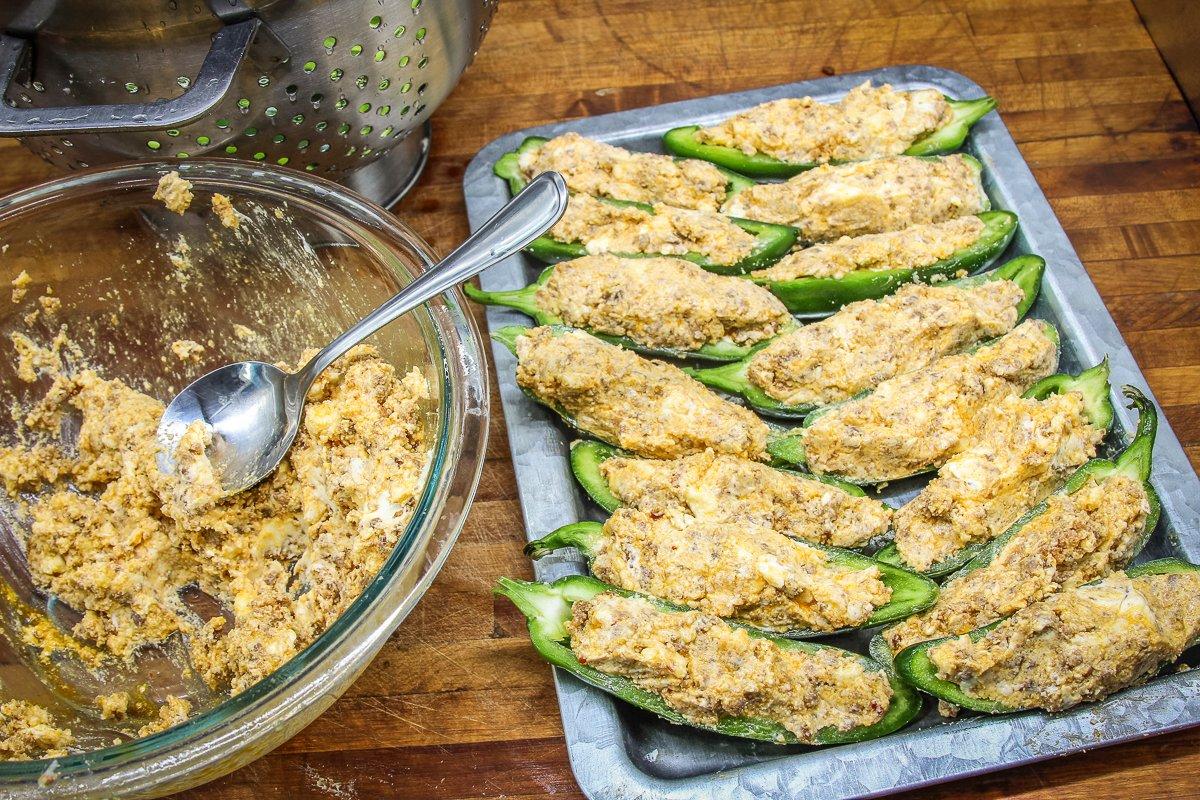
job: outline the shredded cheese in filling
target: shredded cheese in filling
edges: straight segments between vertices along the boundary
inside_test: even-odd
[[[181,215],[188,209],[194,197],[191,182],[181,177],[179,172],[171,171],[160,177],[152,198],[161,201],[168,210]]]
[[[34,478],[67,478],[74,486],[48,485],[30,505],[26,550],[34,583],[83,614],[72,633],[117,657],[130,657],[140,648],[181,632],[190,649],[191,666],[210,686],[239,692],[270,673],[318,636],[355,599],[388,557],[414,509],[429,458],[421,404],[429,389],[417,370],[401,377],[369,347],[359,347],[327,369],[312,386],[298,440],[279,469],[260,486],[223,499],[203,449],[211,434],[202,424],[188,430],[175,452],[180,471],[168,476],[158,470],[156,428],[164,407],[159,401],[91,371],[58,376],[62,399],[83,414],[75,458],[55,458],[51,469],[21,468],[17,452],[10,448],[0,460],[6,484],[15,487]],[[180,591],[191,584],[220,601],[233,617],[231,626],[222,615],[201,621],[180,597]],[[25,451],[25,461],[42,459],[46,449]]]
[[[868,80],[851,90],[845,97],[834,103],[822,103],[810,97],[788,98],[768,102],[744,111],[717,125],[699,130],[695,136],[701,143],[735,148],[749,155],[762,154],[793,163],[808,163],[835,160],[849,161],[901,154],[918,139],[950,122],[954,113],[945,97],[936,90],[895,91],[888,83],[874,88]]]
[[[1116,474],[1099,481],[1092,479],[1071,494],[1062,493],[1049,496],[1044,510],[1019,528],[988,564],[944,583],[936,605],[883,632],[893,653],[924,640],[965,633],[1009,615],[1056,592],[1072,589],[1104,576],[1126,564],[1134,556],[1144,536],[1150,505],[1140,481]]]
[[[1013,329],[1018,319],[1017,307],[1025,295],[1012,281],[990,281],[971,287],[907,284],[888,297],[851,303],[832,316],[780,337],[749,358],[746,374],[749,382],[777,401],[791,405],[822,405],[845,400],[890,378],[922,368],[941,358]]]
[[[1089,423],[1082,395],[1075,391],[1038,400],[1009,396],[982,412],[979,434],[971,445],[950,459],[919,495],[896,512],[894,522],[896,545],[904,564],[921,572],[966,547],[993,539],[1013,524],[1019,517],[1064,484],[1070,473],[1093,456],[1105,432]]]
[[[656,458],[671,458],[712,449],[718,452],[766,461],[767,426],[749,410],[724,400],[672,365],[644,358],[579,331],[559,333],[548,327],[534,328],[517,338],[517,383],[541,401],[572,417],[574,424],[598,438],[638,454]]]
[[[762,527],[741,524],[698,522],[676,524],[673,520],[633,509],[618,509],[607,522],[591,569],[597,577],[620,588],[640,592],[765,629],[777,631],[802,630],[830,631],[866,624],[873,612],[890,600],[891,590],[882,582],[878,568],[854,569],[833,564],[825,552]]]
[[[0,704],[0,760],[24,760],[61,757],[67,754],[67,748],[74,743],[74,736],[70,730],[58,726],[47,708],[21,700],[12,699]]]
[[[965,635],[930,648],[928,654],[940,678],[954,682],[971,696],[1017,708],[1040,708],[1055,712],[1104,697],[1152,677],[1163,664],[1171,662],[1200,637],[1200,606],[1194,600],[1200,592],[1200,574],[1191,572],[1130,578],[1120,571],[1098,583],[1061,592],[1022,609],[975,642]]]
[[[805,278],[841,278],[854,271],[872,271],[914,269],[931,266],[974,244],[984,232],[985,224],[977,215],[959,217],[942,222],[913,225],[900,230],[852,237],[846,236],[833,241],[794,251],[770,267],[752,272],[752,277],[772,281],[787,281]]]
[[[884,673],[870,670],[854,655],[825,648],[810,652],[786,649],[701,612],[663,612],[642,598],[625,598],[606,592],[589,600],[574,603],[568,628],[573,652],[581,663],[608,674],[626,677],[640,687],[661,697],[666,704],[693,723],[711,726],[728,717],[756,718],[776,722],[804,742],[812,742],[820,730],[831,727],[841,732],[881,721],[891,703],[892,690]]]
[[[885,482],[939,467],[976,438],[982,412],[1006,396],[1020,394],[1042,378],[1052,374],[1057,364],[1057,347],[1045,334],[1041,323],[1031,319],[996,341],[974,352],[948,356],[919,371],[907,373],[883,382],[870,394],[831,408],[801,432],[808,463],[814,471],[864,482]]]
[[[681,208],[716,211],[726,195],[728,179],[714,164],[694,159],[678,159],[665,155],[635,152],[586,138],[572,132],[552,138],[536,149],[521,154],[518,165],[527,179],[547,171],[555,171],[561,174],[571,191],[583,194],[648,203],[663,203]]]
[[[814,543],[842,547],[860,547],[889,530],[892,511],[888,506],[870,497],[852,495],[836,487],[793,472],[779,470],[754,461],[707,451],[673,460],[657,460],[617,457],[605,460],[599,468],[612,493],[625,504],[653,514],[666,516],[679,525],[692,520],[768,529]]]
[[[726,202],[721,210],[732,216],[797,226],[803,239],[816,242],[832,241],[844,237],[898,230],[915,224],[934,223],[981,212],[989,206],[977,168],[960,154],[931,159],[898,156],[840,165],[825,165],[802,173],[782,183],[760,184],[744,189]]]
[[[549,235],[559,241],[583,244],[588,254],[618,253],[629,254],[686,255],[695,252],[718,264],[733,264],[751,255],[756,247],[755,237],[733,223],[726,217],[713,212],[689,210],[658,204],[650,211],[634,206],[617,206],[586,195],[575,194],[570,196],[565,214],[551,229]]]
[[[784,305],[770,292],[739,277],[715,275],[685,260],[673,258],[621,259],[610,255],[584,257],[557,265],[534,299],[538,306],[572,326],[626,338],[647,346],[693,350],[722,341],[747,346],[772,337],[794,322]]]

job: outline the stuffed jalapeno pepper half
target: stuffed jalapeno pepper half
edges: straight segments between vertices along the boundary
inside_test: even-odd
[[[944,583],[936,605],[882,632],[882,638],[892,654],[921,641],[964,634],[1010,615],[1057,592],[1074,588],[1124,568],[1139,554],[1158,522],[1160,503],[1149,481],[1156,422],[1155,408],[1141,392],[1127,386],[1124,391],[1140,412],[1135,438],[1115,460],[1094,459],[1078,469],[1063,487],[1021,518]]]
[[[1200,640],[1200,567],[1175,559],[1162,559],[1117,572],[1101,580],[1053,594],[1016,612],[1010,617],[960,636],[937,639],[912,646],[897,654],[894,667],[904,679],[921,690],[955,705],[986,713],[1002,713],[1035,708],[1054,712],[1097,700],[1150,679]]]
[[[784,744],[797,743],[821,745],[850,743],[883,736],[910,723],[922,706],[916,693],[872,659],[834,647],[772,636],[725,623],[720,618],[621,590],[589,577],[569,576],[549,585],[502,578],[495,592],[507,597],[526,615],[533,647],[550,663],[632,705],[671,721],[727,735]]]
[[[685,208],[659,201],[645,202],[594,196],[576,191],[571,195],[566,212],[556,225],[526,248],[531,255],[549,264],[593,254],[610,253],[636,258],[670,255],[686,259],[710,271],[726,274],[740,274],[768,266],[790,250],[796,239],[796,229],[786,226],[729,217],[711,208]],[[528,179],[519,165],[520,152],[501,157],[493,171],[505,180],[514,194],[527,185]],[[731,186],[743,186],[748,182],[732,180]]]
[[[590,497],[609,513],[626,506],[673,519],[753,525],[814,544],[846,548],[863,548],[889,531],[892,509],[876,499],[866,496],[861,488],[834,480],[776,468],[760,462],[709,451],[671,459],[639,459],[601,442],[586,440],[572,443],[570,458],[573,473]]]
[[[843,238],[794,251],[770,267],[752,272],[749,277],[779,297],[793,314],[816,317],[833,312],[852,302],[886,296],[902,285],[911,282],[929,282],[971,274],[988,266],[1004,251],[1017,229],[1017,216],[1007,211],[985,211],[975,215],[957,217],[943,222],[918,224],[895,231]]]
[[[1007,396],[1021,394],[1055,371],[1058,359],[1058,332],[1044,321],[1028,320],[1005,335],[970,352],[943,357],[923,369],[891,378],[859,397],[819,409],[808,416],[799,436],[789,440],[787,457],[796,463],[804,460],[812,471],[860,484],[882,483],[937,469],[974,440],[984,411]]]
[[[958,154],[936,157],[896,156],[841,165],[826,165],[800,174],[783,183],[759,184],[740,191],[724,204],[721,211],[732,216],[796,227],[800,240],[812,243],[833,241],[843,237],[895,231],[914,225],[937,223],[986,211],[991,205],[981,183],[982,165],[970,155]]]
[[[855,302],[830,317],[782,335],[733,364],[690,371],[702,383],[743,398],[755,409],[772,416],[798,418],[823,405],[844,401],[890,378],[923,368],[940,359],[1011,331],[1035,301],[1046,263],[1038,256],[1022,256],[987,274],[931,285],[909,283],[888,298]]]
[[[592,574],[606,583],[659,598],[755,628],[793,638],[805,638],[894,621],[928,607],[937,597],[937,586],[929,579],[850,551],[812,545],[746,522],[677,520],[630,508],[618,509],[605,523],[581,522],[565,526],[526,546],[526,553],[537,559],[563,547],[577,548],[588,560]]]
[[[932,89],[897,91],[887,84],[874,88],[868,80],[834,103],[822,103],[810,97],[781,99],[761,104],[710,127],[686,126],[672,129],[663,136],[664,146],[676,155],[707,160],[754,177],[788,177],[825,163],[855,161],[894,155],[931,155],[951,152],[962,145],[972,125],[995,107],[995,102],[990,96],[972,100],[953,100]]]
[[[527,137],[517,149],[501,156],[494,169],[495,173],[509,182],[514,195],[527,182],[543,172],[555,171],[562,175],[570,191],[591,196],[650,204],[659,203],[681,208],[716,212],[733,194],[755,184],[753,180],[703,160],[680,158],[662,154],[635,152],[568,132],[553,138]]]
[[[707,450],[759,461],[785,460],[794,449],[788,433],[773,430],[749,410],[721,398],[675,366],[646,358],[575,329],[558,326],[527,327],[511,326],[492,334],[517,356],[516,382],[529,396],[548,407],[577,430],[635,454],[655,458],[674,458]]]
[[[895,513],[893,524],[896,541],[878,556],[888,562],[931,575],[944,575],[958,568],[1050,494],[1063,486],[1071,473],[1094,456],[1113,419],[1108,379],[1108,360],[1075,376],[1056,375],[1039,382],[1021,396],[1009,395],[981,411],[973,441],[943,464],[937,475],[918,495]]]
[[[691,263],[677,258],[624,259],[609,255],[582,257],[545,269],[535,283],[520,290],[484,292],[469,284],[464,287],[469,297],[480,302],[515,308],[532,316],[539,325],[564,324],[584,330],[607,341],[648,355],[727,361],[744,357],[778,334],[798,327],[781,302],[766,290],[740,278],[712,274]]]

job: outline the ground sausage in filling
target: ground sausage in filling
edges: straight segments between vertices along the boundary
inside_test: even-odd
[[[571,417],[575,425],[602,440],[638,454],[656,458],[672,458],[711,449],[717,452],[758,460],[766,460],[767,426],[749,410],[724,400],[673,365],[647,359],[577,330],[560,332],[548,327],[531,329],[516,339],[518,362],[516,377],[518,384],[542,402]]]
[[[703,612],[666,612],[640,597],[627,598],[606,592],[589,600],[575,602],[568,628],[573,652],[581,663],[605,673],[626,677],[640,687],[661,697],[668,706],[693,723],[711,726],[728,717],[754,718],[776,722],[803,742],[812,742],[823,728],[845,731],[880,722],[890,705],[893,692],[884,672],[872,670],[850,653],[824,648],[811,652],[786,649],[772,641],[757,637]]]
[[[982,412],[1008,395],[1021,394],[1037,381],[1053,373],[1057,364],[1057,348],[1040,321],[1027,321],[991,344],[969,353],[944,357],[924,369],[885,380],[869,395],[834,406],[801,432],[809,466],[818,473],[835,475],[859,482],[883,482],[938,468],[972,441],[978,433]]]

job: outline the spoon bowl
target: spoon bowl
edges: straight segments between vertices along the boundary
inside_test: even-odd
[[[173,451],[189,425],[198,420],[210,428],[213,440],[205,452],[220,479],[223,492],[234,493],[256,482],[279,463],[293,443],[299,428],[301,405],[290,400],[287,383],[291,375],[274,365],[258,361],[246,361],[223,366],[195,380],[175,397],[164,413],[158,429],[158,439],[161,446],[158,456],[158,468],[169,475],[176,471]]]

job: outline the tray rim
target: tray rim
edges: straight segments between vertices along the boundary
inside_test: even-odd
[[[555,668],[554,673],[570,763],[581,790],[590,798],[733,799],[803,795],[818,798],[876,797],[968,777],[1200,725],[1200,670],[1169,675],[1104,701],[1054,715],[1034,712],[991,718],[972,718],[934,727],[903,731],[869,742],[806,751],[710,773],[669,780],[649,774],[634,764],[620,739],[623,728],[615,700]],[[1101,351],[1111,354],[1114,386],[1129,382],[1145,388],[1160,413],[1153,482],[1164,500],[1164,518],[1200,520],[1200,482],[1108,311],[1000,116],[991,113],[977,125],[969,142],[984,163],[990,194],[1010,200],[1000,205],[1019,212],[1023,237],[1042,240],[1036,249],[1053,266],[1046,276],[1053,314],[1084,359],[1098,360]],[[900,65],[692,99],[521,129],[491,140],[470,162],[462,180],[469,219],[474,229],[507,199],[507,192],[490,171],[494,160],[529,135],[551,136],[573,130],[614,143],[643,136],[677,125],[714,121],[742,108],[782,96],[839,94],[868,78],[909,88],[932,87],[962,98],[986,93],[977,83],[959,72],[927,65]],[[511,373],[516,360],[501,345],[492,345],[527,535],[540,532],[529,521],[543,519],[547,503],[553,503],[562,522],[585,518],[590,511],[580,500],[566,462],[567,436],[544,437],[556,423],[517,389]],[[487,290],[519,288],[525,281],[524,256],[513,257],[482,274],[481,282]],[[580,560],[562,556],[536,563],[534,572],[542,580],[582,570]],[[1194,561],[1200,560],[1200,524],[1193,522],[1185,539],[1175,533],[1175,545]],[[515,311],[488,307],[488,329],[528,320]],[[1121,405],[1116,412],[1123,430],[1131,430],[1132,413]],[[1063,284],[1070,284],[1072,304],[1062,303]],[[998,162],[1005,162],[998,187],[992,180]],[[536,489],[521,474],[537,474]],[[991,759],[983,748],[1003,756]]]

